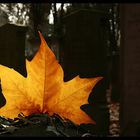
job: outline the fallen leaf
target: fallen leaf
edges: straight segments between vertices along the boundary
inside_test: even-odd
[[[41,41],[40,47],[34,58],[30,61],[26,60],[27,77],[24,77],[15,70],[2,65],[0,65],[0,76],[2,88],[2,92],[6,100],[6,104],[0,109],[0,115],[10,118],[18,117],[18,114],[21,112],[26,116],[37,113],[48,113],[49,115],[58,114],[63,118],[69,119],[77,124],[86,123],[95,123],[85,112],[80,109],[80,106],[88,103],[88,99],[89,95],[96,83],[102,79],[102,77],[90,78],[81,78],[78,76],[67,82],[63,81],[64,75],[63,70],[61,66],[57,61],[55,56],[45,41],[41,33],[39,33]]]

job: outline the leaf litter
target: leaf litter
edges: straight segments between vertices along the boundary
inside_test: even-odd
[[[41,134],[44,133],[42,136],[55,137],[93,137],[97,136],[91,132],[90,131],[90,127],[88,130],[88,127],[82,125],[78,125],[72,122],[71,120],[67,119],[63,119],[57,114],[55,114],[51,116],[48,114],[33,114],[29,116],[24,116],[23,112],[18,115],[18,118],[11,119],[4,117],[0,116],[0,137],[3,136],[41,136]],[[38,128],[43,128],[43,132],[40,134],[29,134],[26,130],[29,128],[35,129]],[[23,131],[25,132],[22,132]]]

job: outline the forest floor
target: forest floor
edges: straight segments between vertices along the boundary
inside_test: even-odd
[[[121,136],[120,135],[120,129],[119,118],[120,104],[119,102],[112,102],[111,99],[111,91],[109,90],[107,90],[107,98],[108,106],[109,110],[110,122],[109,130],[110,136],[115,137]]]
[[[40,114],[31,116],[27,118],[26,118],[20,114],[20,119],[15,120],[13,121],[0,117],[0,137],[24,137],[28,136],[33,137],[31,136],[42,137],[75,137],[73,136],[80,137],[97,137],[97,136],[90,133],[83,127],[76,126],[76,125],[69,121],[66,123],[64,123],[60,117],[56,115],[56,116],[51,117],[47,115],[44,115]],[[120,104],[117,102],[111,102],[110,90],[108,90],[107,93],[107,98],[109,111],[110,119],[109,133],[109,137],[119,137],[120,133],[119,118],[119,114]]]
[[[120,136],[120,132],[119,117],[119,112],[120,104],[118,103],[113,103],[109,105],[110,119],[110,123],[109,130],[110,136],[116,137]]]

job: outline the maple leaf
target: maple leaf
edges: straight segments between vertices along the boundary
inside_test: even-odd
[[[57,61],[55,56],[45,41],[41,33],[39,33],[41,41],[41,44],[39,50],[31,61],[26,60],[27,77],[24,77],[15,70],[2,65],[0,65],[0,76],[3,94],[6,99],[6,103],[0,110],[0,115],[10,118],[18,117],[18,114],[21,112],[26,116],[36,113],[47,113],[52,116],[54,113],[59,115],[63,118],[69,119],[77,124],[86,123],[95,123],[85,112],[80,109],[80,106],[88,103],[88,99],[89,95],[96,83],[102,79],[102,77],[90,78],[81,78],[78,76],[67,82],[63,81],[64,75],[63,70],[61,66]]]

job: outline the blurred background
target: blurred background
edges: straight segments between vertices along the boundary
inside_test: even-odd
[[[106,55],[109,56],[113,55],[118,54],[119,50],[120,43],[120,39],[119,16],[119,4],[114,4],[116,3],[111,4],[91,3],[36,3],[25,3],[27,4],[19,3],[0,3],[0,26],[1,26],[7,23],[10,23],[23,26],[28,27],[26,34],[26,46],[25,55],[28,57],[32,57],[32,56],[36,50],[36,47],[29,44],[38,38],[38,31],[41,31],[47,42],[52,49],[55,53],[58,60],[61,62],[63,61],[63,53],[60,51],[65,51],[60,48],[61,40],[64,38],[68,31],[75,30],[72,28],[76,27],[75,33],[73,32],[71,37],[76,35],[78,31],[77,27],[81,26],[86,29],[84,30],[87,35],[83,36],[90,39],[91,34],[96,38],[100,32],[95,28],[101,28],[102,36],[104,36],[104,40],[100,40],[106,42]],[[80,18],[76,20],[76,16]],[[92,23],[92,26],[88,27],[91,23]],[[87,33],[91,30],[92,33]],[[82,34],[78,37],[82,36]],[[87,29],[90,28],[90,30]]]

